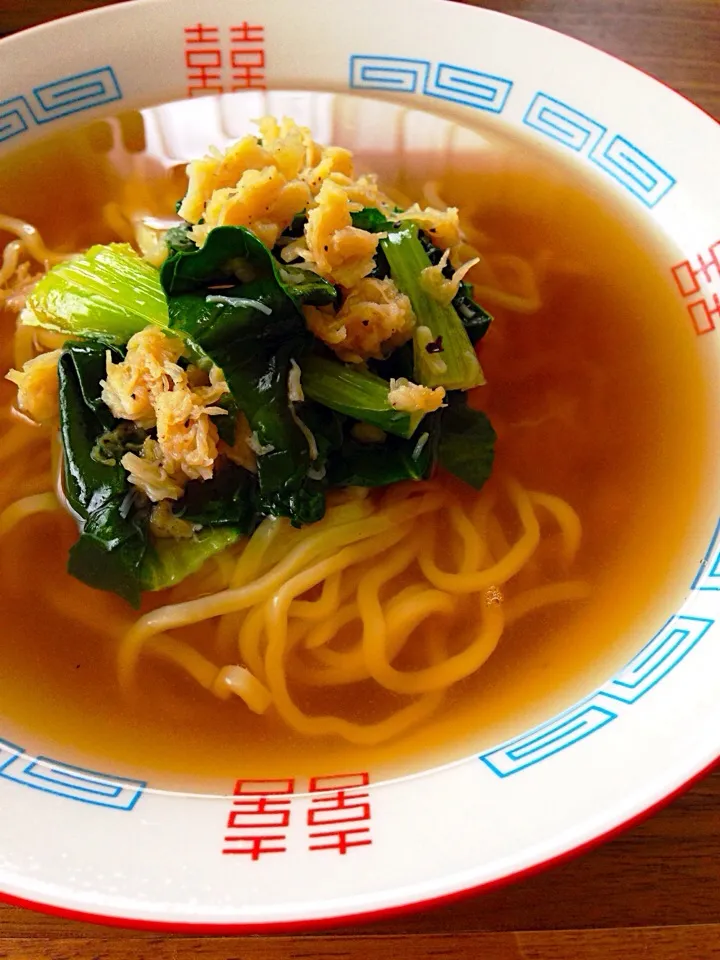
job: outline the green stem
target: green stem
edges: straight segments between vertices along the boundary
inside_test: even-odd
[[[21,319],[25,325],[45,327],[74,337],[93,338],[117,345],[125,344],[131,336],[152,323],[166,330],[168,323],[168,308],[157,270],[145,261],[126,243],[92,246],[86,253],[55,266],[37,283],[29,297]]]
[[[388,433],[407,438],[412,435],[423,417],[423,413],[395,410],[388,401],[389,383],[372,373],[355,369],[336,361],[313,356],[300,360],[302,388],[305,396],[337,412],[378,427]]]
[[[416,332],[413,339],[414,353],[414,377],[416,381],[430,387],[442,386],[449,390],[466,390],[485,383],[483,373],[463,323],[452,305],[445,305],[432,298],[422,286],[420,277],[423,270],[432,265],[417,236],[417,228],[411,223],[387,234],[380,242],[389,264],[392,277],[399,289],[409,297],[417,321]],[[433,341],[441,336],[442,352],[429,354],[426,349],[428,343],[417,335],[417,330],[422,327],[429,328]],[[445,369],[438,371],[437,357],[443,360]]]

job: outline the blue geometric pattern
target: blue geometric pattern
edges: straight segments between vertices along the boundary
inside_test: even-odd
[[[35,124],[41,125],[66,116],[84,111],[122,99],[123,95],[112,67],[106,66],[72,75],[35,87],[32,92],[32,99],[19,95],[0,102],[0,143],[23,133]]]
[[[617,715],[606,708],[587,704],[579,704],[566,713],[516,739],[480,756],[481,760],[500,777],[503,778],[533,765],[563,750],[593,733],[615,719]]]
[[[438,63],[430,80],[426,82],[423,91],[427,95],[446,100],[460,103],[483,110],[499,114],[504,108],[513,85],[509,80],[484,73],[444,63]]]
[[[686,616],[673,616],[637,655],[611,680],[600,689],[599,694],[627,704],[633,704],[648,692],[676,666],[704,636],[715,621],[702,618]]]
[[[415,93],[419,85],[424,87],[427,80],[429,65],[429,61],[393,57],[352,55],[350,59],[350,87],[354,89],[364,89],[411,93]]]
[[[432,64],[426,60],[368,55],[351,55],[350,60],[350,70],[349,85],[351,89],[375,90],[413,94],[420,92],[428,96],[459,103],[489,112],[500,113],[504,108],[513,85],[510,80],[467,68],[446,63]]]
[[[592,119],[544,93],[537,93],[523,119],[524,124],[578,152],[588,147],[594,147],[606,132],[606,128]]]
[[[42,124],[66,115],[86,110],[121,99],[122,95],[114,72],[110,66],[100,68],[67,77],[32,89],[36,102],[35,116],[38,123]]]
[[[24,754],[23,748],[17,746],[7,741],[0,739],[0,773],[16,759]]]
[[[624,137],[619,135],[606,137],[607,127],[568,105],[542,92],[537,92],[523,119],[524,124],[576,152],[586,153],[591,161],[602,169],[649,208],[654,207],[670,190],[676,183],[675,179],[655,161]]]
[[[126,811],[132,810],[147,784],[142,781],[105,774],[66,764],[44,757],[33,758],[25,754],[23,749],[7,741],[0,740],[0,778],[52,794],[94,805]]]
[[[675,179],[654,161],[622,136],[616,134],[602,150],[596,147],[590,155],[590,159],[609,174],[618,182],[636,196],[647,206],[652,208],[662,199],[675,184]]]
[[[25,131],[34,121],[34,117],[25,97],[20,96],[0,102],[0,143]]]
[[[536,92],[523,117],[524,124],[577,153],[584,155],[648,208],[653,208],[675,185],[676,179],[654,160],[624,136],[610,133],[605,125],[544,92]],[[513,86],[513,80],[457,65],[413,58],[354,54],[349,58],[349,85],[350,89],[379,91],[388,93],[421,94],[497,114],[503,113]]]
[[[692,584],[692,589],[703,591],[720,591],[720,522],[719,520],[707,550]]]
[[[676,667],[707,633],[715,621],[710,619],[680,615],[671,618],[638,654],[614,677],[593,694],[568,710],[515,739],[496,747],[478,757],[499,777],[504,778],[536,764],[584,739],[604,727],[618,716],[619,704],[629,706],[635,703]],[[614,701],[613,708],[607,703],[608,699]]]

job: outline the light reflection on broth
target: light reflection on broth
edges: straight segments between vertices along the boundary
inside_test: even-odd
[[[692,333],[652,247],[598,189],[530,146],[498,140],[458,168],[441,171],[425,202],[443,201],[469,211],[484,254],[507,291],[527,297],[513,254],[532,264],[542,302],[537,312],[519,313],[477,295],[496,318],[480,352],[488,383],[480,398],[499,434],[496,470],[518,476],[526,487],[558,494],[576,508],[585,532],[574,575],[590,581],[591,599],[544,609],[508,627],[495,654],[477,675],[456,685],[438,716],[399,741],[371,748],[294,737],[269,716],[255,717],[239,701],[219,702],[158,660],[144,659],[140,669],[140,695],[129,701],[120,695],[115,672],[115,650],[93,627],[129,616],[119,599],[94,593],[65,574],[66,553],[75,536],[74,522],[63,516],[31,518],[0,541],[0,568],[5,616],[0,694],[3,737],[22,731],[22,744],[122,774],[145,777],[155,786],[212,789],[239,775],[269,776],[371,768],[393,775],[457,758],[522,730],[589,691],[641,645],[687,536],[703,463],[703,388]],[[49,246],[70,250],[116,239],[122,224],[106,205],[132,196],[156,215],[169,215],[184,186],[176,168],[141,183],[125,184],[107,161],[108,128],[97,124],[0,162],[0,210],[37,224]],[[352,688],[354,718],[367,721],[387,711],[391,698],[362,683]],[[420,199],[427,179],[422,157],[415,157],[392,186],[406,196]],[[312,694],[305,707],[330,711],[347,703],[348,688]],[[143,146],[137,114],[123,119],[126,146],[136,151]],[[12,317],[3,316],[3,369],[11,366]],[[72,598],[78,614],[71,620],[58,616],[52,598]],[[18,465],[9,460],[0,494],[6,505]],[[389,174],[388,155],[360,157],[365,166]],[[8,444],[10,432],[38,429],[5,419],[0,424]],[[0,401],[5,412],[15,395],[11,383],[1,382]],[[38,443],[32,456],[50,461],[46,443]],[[203,643],[203,625],[182,634]]]

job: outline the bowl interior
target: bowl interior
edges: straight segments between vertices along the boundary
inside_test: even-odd
[[[587,539],[580,574],[593,580],[590,601],[547,608],[526,628],[511,628],[487,666],[429,723],[394,743],[368,748],[294,739],[240,717],[238,704],[207,703],[201,693],[148,658],[141,666],[140,698],[128,705],[114,684],[114,654],[78,627],[70,664],[64,644],[53,643],[51,607],[39,598],[9,631],[0,682],[0,785],[17,817],[27,803],[62,818],[59,835],[13,841],[0,886],[36,901],[76,905],[84,896],[94,912],[155,922],[262,923],[337,916],[397,905],[506,876],[587,841],[651,804],[716,755],[715,616],[718,577],[717,492],[720,409],[714,396],[720,357],[714,338],[720,264],[712,200],[720,198],[708,155],[682,143],[719,143],[720,134],[707,118],[647,78],[579,44],[516,21],[443,3],[421,3],[425,19],[391,50],[367,27],[368,2],[342,15],[358,19],[351,43],[336,10],[318,0],[308,2],[332,43],[326,63],[284,56],[299,29],[309,50],[321,42],[293,20],[290,3],[249,3],[240,24],[230,3],[215,2],[200,25],[190,0],[150,1],[49,27],[6,43],[0,82],[11,67],[13,95],[0,105],[0,210],[38,224],[49,243],[74,249],[116,238],[123,205],[166,216],[183,190],[183,166],[211,145],[224,148],[267,112],[309,125],[318,141],[346,146],[405,199],[471,206],[483,255],[500,265],[499,287],[529,300],[513,256],[529,264],[541,302],[514,317],[503,299],[486,303],[497,319],[484,352],[490,413],[501,423],[514,417],[541,440],[500,447],[499,461],[533,488],[577,497]],[[265,825],[280,829],[283,857],[261,857],[238,847],[237,809],[247,781],[274,806]],[[322,821],[313,793],[353,791],[354,813],[330,816],[325,833],[345,840],[307,842],[307,829]],[[167,895],[142,846],[161,864],[190,822],[196,828],[182,873]],[[503,383],[503,338],[523,343],[534,394]],[[172,23],[176,44],[151,70],[147,36]],[[347,853],[336,888],[329,883],[315,850]],[[85,880],[64,880],[64,859],[82,822],[88,833],[70,856]],[[606,430],[594,446],[582,424],[593,410]],[[52,42],[54,52],[47,77],[32,58]],[[398,25],[418,0],[381,11]],[[106,816],[145,809],[108,833]],[[440,52],[433,37],[450,19],[456,28]],[[89,61],[79,42],[86,30],[99,44]],[[571,343],[572,373],[552,364]],[[120,864],[111,884],[101,878],[107,856]],[[23,555],[5,560],[20,585]],[[122,52],[110,24],[137,44]],[[481,28],[493,42],[479,55],[475,40]],[[579,384],[580,410],[573,407],[572,383]],[[240,875],[244,902],[231,890]],[[43,862],[39,880],[28,865]],[[605,361],[593,369],[593,350]]]

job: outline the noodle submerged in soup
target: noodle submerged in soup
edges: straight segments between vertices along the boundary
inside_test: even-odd
[[[246,528],[240,512],[218,525],[218,498],[201,500],[228,461],[253,478],[274,448],[233,386],[231,368],[199,362],[172,330],[144,324],[116,336],[117,352],[104,356],[101,403],[112,413],[88,476],[108,466],[129,483],[121,507],[145,518],[162,562],[142,583],[141,611],[68,575],[64,567],[79,526],[57,493],[62,456],[52,384],[82,376],[88,350],[74,356],[67,342],[93,332],[44,322],[41,273],[94,268],[94,261],[65,258],[95,243],[138,242],[153,272],[167,257],[165,219],[184,190],[176,170],[124,182],[90,146],[98,132],[75,133],[56,146],[53,173],[42,148],[8,169],[0,207],[40,229],[39,236],[7,217],[0,224],[9,234],[0,280],[5,299],[4,362],[20,388],[4,383],[0,555],[9,612],[2,698],[9,719],[73,744],[80,752],[108,752],[122,767],[185,771],[187,750],[193,753],[191,778],[237,772],[238,761],[262,775],[308,766],[331,768],[349,754],[365,765],[425,750],[428,760],[463,751],[463,738],[502,734],[553,696],[570,696],[613,659],[619,637],[650,602],[683,536],[690,504],[668,517],[661,505],[678,477],[666,450],[684,451],[683,483],[699,484],[700,458],[685,428],[698,401],[688,331],[668,320],[676,307],[652,260],[601,196],[544,159],[501,143],[478,157],[471,172],[448,169],[432,184],[407,169],[381,187],[353,171],[346,151],[321,149],[290,124],[281,131],[266,119],[260,134],[194,165],[180,214],[188,219],[171,247],[172,280],[163,283],[171,305],[197,291],[216,317],[233,310],[271,316],[257,270],[239,278],[185,267],[188,255],[211,252],[224,230],[246,228],[274,254],[282,291],[292,287],[306,324],[321,346],[319,367],[286,356],[288,406],[309,450],[306,491],[326,486],[324,512],[295,513],[297,500],[257,508]],[[450,335],[438,336],[418,307],[419,297],[488,326],[478,302],[495,316],[473,354],[452,367]],[[316,376],[341,369],[387,378],[386,400],[361,416]],[[424,246],[422,295],[409,288],[390,244],[418,227]],[[307,404],[309,399],[343,416],[337,459],[312,457],[312,444],[330,436]],[[76,214],[47,204],[58,172],[68,179],[82,170]],[[453,388],[463,399],[455,448],[429,427],[435,415],[454,423]],[[417,388],[387,362],[414,341]],[[123,593],[116,569],[99,577],[93,554],[90,573],[76,562],[82,580]],[[645,533],[662,516],[663,546],[637,566]],[[29,306],[42,325],[17,325],[17,308]],[[491,479],[492,435],[478,410],[487,412],[499,438]],[[218,435],[218,422],[233,417],[241,429]],[[38,171],[32,201],[26,197],[30,171]],[[40,424],[16,415],[17,404]]]

